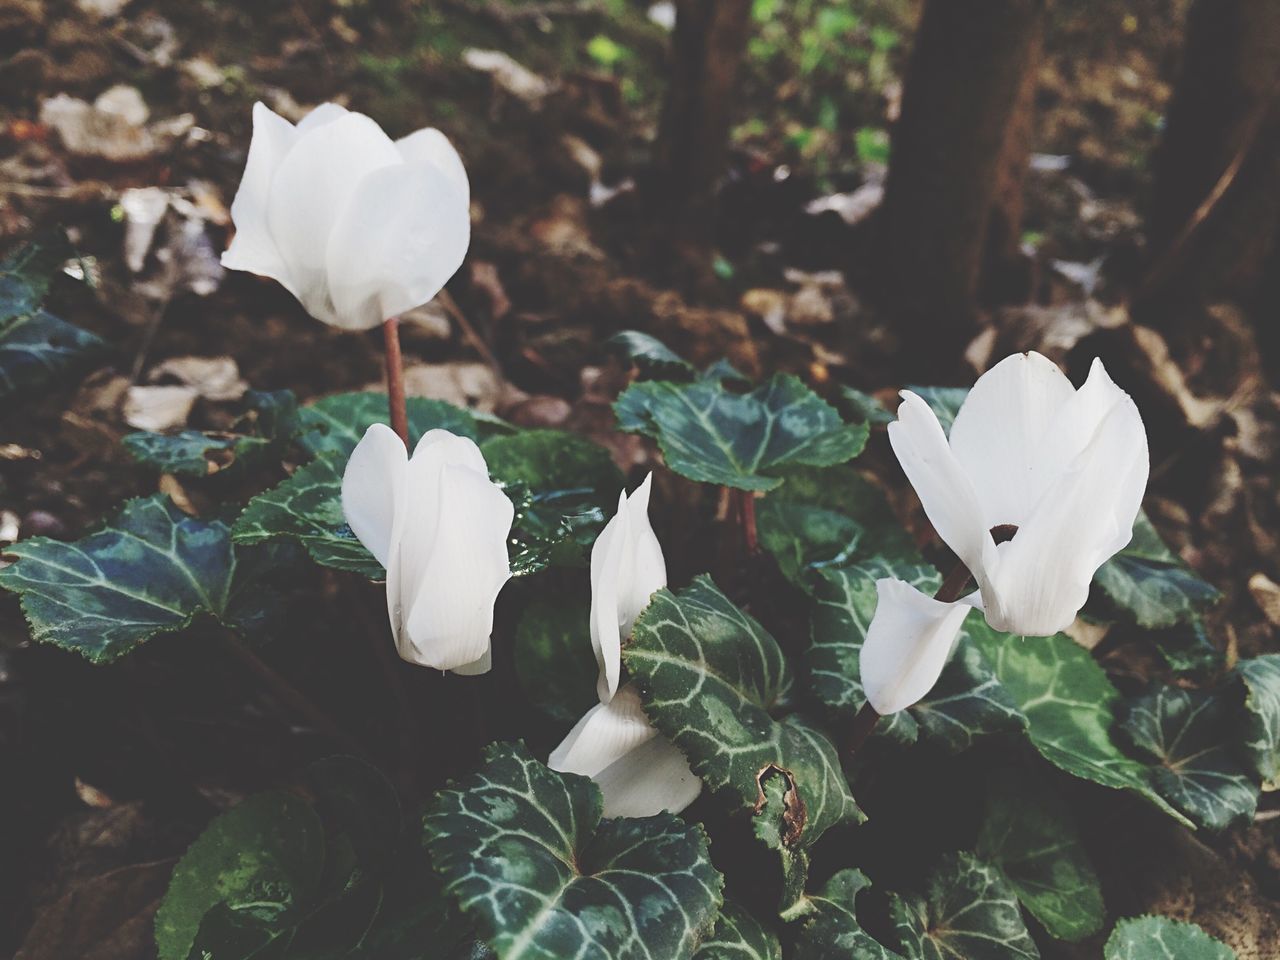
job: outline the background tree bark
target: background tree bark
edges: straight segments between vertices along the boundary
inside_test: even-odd
[[[657,174],[652,194],[659,202],[664,226],[675,229],[676,244],[697,256],[706,256],[710,249],[713,202],[716,188],[726,168],[733,96],[749,33],[752,0],[677,0],[677,19],[673,35],[671,71],[655,149],[654,165]]]
[[[1217,298],[1246,298],[1256,291],[1280,229],[1280,4],[1272,0],[1196,0],[1189,13],[1183,65],[1167,115],[1165,133],[1155,160],[1155,179],[1147,216],[1150,270],[1134,301],[1135,315],[1169,334],[1174,346],[1184,348],[1194,339],[1204,303]]]
[[[1027,156],[1034,89],[1034,69],[1041,43],[1046,0],[925,0],[905,80],[901,116],[894,129],[885,197],[878,219],[878,280],[885,306],[900,319],[904,334],[929,336],[928,356],[919,356],[913,374],[944,377],[953,368],[972,329],[975,300],[993,207],[999,198],[999,247],[1018,244],[1022,184]]]

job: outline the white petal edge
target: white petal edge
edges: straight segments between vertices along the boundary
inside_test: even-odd
[[[310,314],[326,323],[341,325],[342,319],[335,314],[326,273],[330,241],[334,227],[359,184],[368,174],[384,167],[404,164],[398,150],[377,124],[362,114],[348,113],[327,122],[316,124],[301,133],[278,167],[273,178],[267,205],[267,223],[273,240],[287,266],[293,292]]]
[[[470,202],[470,185],[465,166],[458,152],[449,139],[440,130],[433,128],[423,128],[394,142],[397,148],[408,163],[427,162],[436,166],[454,185],[468,206]]]
[[[649,518],[649,512],[652,478],[651,472],[628,498],[624,508],[628,515],[628,544],[630,553],[629,578],[619,588],[619,631],[622,637],[630,637],[636,620],[649,604],[653,594],[667,585],[667,575],[664,555]]]
[[[969,478],[982,506],[986,529],[1002,524],[1022,524],[1050,484],[1056,479],[1059,464],[1044,456],[1043,450],[1060,444],[1063,440],[1049,428],[1076,394],[1071,382],[1056,364],[1038,353],[1032,352],[1009,355],[977,379],[958,412],[950,432],[949,445],[957,461]]]
[[[590,608],[590,635],[599,670],[597,692],[602,703],[608,703],[618,689],[621,666],[620,592],[628,546],[630,517],[626,507],[626,493],[620,493],[617,512],[606,524],[593,545],[590,562],[591,601]]]
[[[896,421],[888,426],[889,439],[894,453],[920,499],[926,514],[940,538],[951,548],[981,583],[998,561],[995,545],[984,519],[984,513],[971,481],[953,454],[936,416],[923,399],[909,390],[904,390]]]
[[[868,700],[878,714],[887,715],[906,709],[926,696],[936,683],[950,656],[965,617],[973,605],[969,599],[946,603],[925,595],[905,581],[886,578],[877,580],[877,607],[860,653],[860,678]]]
[[[646,817],[665,811],[678,813],[696,798],[702,785],[678,749],[654,730],[645,716],[633,685],[629,684],[620,689],[609,704],[600,704],[589,710],[551,754],[548,765],[553,769],[592,777],[602,790],[605,817]]]
[[[253,130],[244,173],[229,210],[237,233],[221,258],[222,265],[228,269],[241,270],[273,278],[292,290],[286,263],[270,233],[267,217],[269,195],[276,170],[296,141],[297,131],[289,122],[258,101],[253,108]]]
[[[404,498],[408,454],[401,439],[387,425],[376,423],[369,427],[347,461],[341,484],[341,501],[345,520],[357,538],[384,567],[388,567],[393,547],[396,513]]]
[[[470,217],[466,195],[432,162],[400,163],[372,171],[359,181],[333,225],[326,258],[328,282],[336,324],[345,329],[370,329],[387,319],[428,302],[441,290],[463,262],[470,242]]]

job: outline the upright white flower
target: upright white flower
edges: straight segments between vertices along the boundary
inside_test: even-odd
[[[400,657],[416,664],[468,674],[483,673],[490,669],[490,639],[497,596],[511,575],[506,542],[515,515],[511,500],[490,480],[485,459],[474,442],[439,428],[425,433],[410,458],[400,438],[384,424],[371,425],[347,462],[342,483],[343,513],[354,534],[387,570],[387,603],[392,630]]]
[[[257,102],[253,112],[254,129],[243,179],[230,210],[237,234],[222,258],[223,266],[274,278],[289,290],[316,319],[344,329],[363,330],[432,299],[461,265],[470,240],[469,183],[460,157],[443,134],[429,127],[393,142],[372,119],[328,102],[318,107],[295,126]]]
[[[897,421],[889,426],[890,443],[936,531],[974,575],[979,592],[951,605],[923,596],[902,581],[878,581],[879,603],[861,653],[861,676],[870,704],[883,715],[912,705],[932,688],[947,660],[968,606],[980,607],[994,629],[1032,636],[1048,636],[1069,626],[1084,603],[1095,571],[1129,542],[1148,479],[1149,459],[1144,425],[1132,399],[1112,381],[1096,358],[1086,382],[1078,391],[1056,365],[1036,352],[1009,356],[977,380],[957,415],[948,440],[931,408],[912,391],[903,391]]]
[[[697,797],[702,785],[677,747],[658,733],[645,716],[634,683],[619,687],[622,641],[631,634],[635,621],[656,591],[666,585],[665,560],[648,518],[651,475],[629,498],[622,492],[618,510],[595,541],[591,558],[592,603],[590,625],[592,642],[600,668],[598,691],[601,702],[586,713],[549,757],[550,768],[591,777],[602,790],[605,816],[645,817],[665,810],[679,813]]]

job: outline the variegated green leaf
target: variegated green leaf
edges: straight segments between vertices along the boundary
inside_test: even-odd
[[[830,878],[819,893],[807,895],[805,899],[806,916],[795,949],[795,960],[901,960],[900,955],[885,947],[863,930],[856,915],[856,898],[861,891],[870,886],[870,881],[860,870],[850,868],[840,871]]]
[[[345,463],[332,455],[325,455],[296,470],[293,475],[273,488],[251,499],[234,524],[233,537],[237,543],[247,545],[260,544],[280,538],[292,539],[303,545],[314,560],[321,565],[361,574],[378,581],[386,575],[382,566],[355,537],[346,522],[341,505],[341,479]]]
[[[1100,929],[1106,914],[1099,879],[1080,840],[1072,812],[1060,795],[1036,778],[1008,770],[989,783],[986,814],[975,852],[984,860],[1001,869],[1021,902],[1041,923],[1052,936],[1069,941],[1081,940]]]
[[[1144,513],[1140,513],[1135,523],[1132,541],[1098,570],[1094,580],[1114,604],[1140,626],[1151,628],[1168,627],[1188,620],[1220,599],[1220,592],[1197,575],[1163,543],[1154,527]]]
[[[628,330],[614,335],[607,340],[604,346],[619,353],[643,374],[650,377],[673,380],[689,380],[696,376],[697,371],[694,365],[685,360],[656,338],[640,331]]]
[[[733,901],[726,901],[721,909],[711,936],[704,940],[695,953],[694,960],[782,960],[781,946],[775,933],[763,925],[743,907]]]
[[[681,592],[659,591],[636,623],[632,640],[622,651],[627,668],[638,681],[646,711],[656,727],[680,748],[708,788],[741,809],[759,812],[765,781],[777,776],[793,786],[797,800],[790,805],[789,823],[782,830],[786,847],[810,847],[831,825],[863,819],[851,795],[834,747],[824,734],[802,719],[786,712],[794,678],[779,646],[759,623],[731,603],[707,577],[700,577]],[[778,811],[766,810],[764,815],[773,819]]]
[[[934,870],[922,895],[892,896],[890,909],[899,950],[907,960],[1038,960],[1040,955],[1025,926],[1014,891],[998,870],[966,853],[949,856]]]
[[[271,558],[260,551],[236,551],[225,522],[185,516],[163,494],[128,501],[113,520],[102,529],[72,543],[37,537],[17,542],[4,551],[18,561],[0,570],[0,587],[19,594],[34,639],[77,652],[96,663],[118,659],[158,633],[179,631],[201,615],[210,615],[230,627],[249,631],[262,621],[275,597],[261,582],[271,567]]]
[[[553,772],[531,757],[523,745],[495,744],[486,750],[483,768],[438,794],[424,818],[425,844],[448,891],[501,960],[687,960],[712,929],[721,902],[721,877],[710,864],[706,834],[668,814],[642,819],[601,819],[602,802],[599,790],[588,778]]]
[[[1027,638],[996,632],[974,616],[966,629],[995,668],[997,677],[1028,721],[1027,736],[1038,751],[1049,761],[1074,776],[1112,788],[1134,790],[1183,823],[1190,823],[1156,791],[1151,768],[1125,754],[1111,734],[1120,695],[1090,654],[1064,634],[1041,638]]]
[[[1246,687],[1243,746],[1253,772],[1258,778],[1268,783],[1280,782],[1280,654],[1270,654],[1238,662],[1236,671]]]
[[[1211,937],[1195,924],[1160,916],[1146,916],[1119,921],[1104,948],[1104,960],[1236,960],[1236,954],[1230,947]]]
[[[778,471],[796,465],[829,466],[845,462],[861,452],[869,432],[866,424],[845,424],[836,411],[794,376],[780,374],[747,394],[734,393],[716,379],[703,378],[689,384],[655,381],[633,383],[614,403],[619,426],[625,432],[643,433],[657,439],[668,467],[689,479],[747,490],[770,490],[782,484]]]
[[[1155,786],[1170,803],[1197,824],[1217,831],[1253,819],[1259,793],[1257,782],[1239,763],[1232,752],[1233,730],[1228,705],[1216,694],[1161,685],[1128,703],[1121,729],[1135,748],[1158,762],[1153,771]]]
[[[767,497],[757,506],[757,526],[760,545],[773,556],[782,575],[802,589],[809,589],[811,575],[814,570],[849,563],[855,557],[863,531],[857,522],[839,513],[819,507]]]

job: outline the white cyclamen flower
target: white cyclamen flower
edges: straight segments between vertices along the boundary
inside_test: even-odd
[[[461,265],[470,240],[469,183],[460,157],[443,134],[429,127],[393,142],[372,119],[330,103],[320,105],[295,126],[257,102],[253,112],[254,129],[244,175],[230,210],[237,234],[222,258],[223,266],[274,278],[290,291],[314,318],[344,329],[363,330],[432,299]]]
[[[1144,425],[1133,400],[1110,379],[1100,360],[1095,360],[1086,383],[1077,391],[1056,365],[1036,352],[1009,356],[977,380],[957,414],[948,440],[931,408],[912,391],[903,391],[897,421],[889,426],[890,443],[938,535],[970,570],[980,589],[974,595],[952,604],[928,598],[901,581],[878,581],[879,603],[861,653],[861,677],[871,706],[881,714],[897,712],[924,696],[936,681],[947,660],[968,607],[980,607],[993,628],[1021,635],[1046,636],[1068,628],[1085,602],[1095,571],[1129,542],[1148,479],[1149,457]]]
[[[598,692],[601,702],[582,717],[548,759],[550,768],[591,777],[602,790],[605,816],[647,817],[662,811],[680,812],[698,796],[702,785],[677,747],[655,730],[644,713],[634,683],[619,687],[622,641],[631,634],[634,623],[654,593],[666,585],[665,560],[648,518],[651,475],[629,498],[622,492],[618,511],[597,538],[591,556],[591,636],[600,670]]]
[[[384,424],[371,425],[347,462],[342,483],[342,505],[346,520],[358,539],[386,569],[388,612],[397,648],[402,659],[426,666],[470,675],[490,670],[490,639],[497,596],[511,575],[506,544],[515,513],[510,499],[490,480],[485,459],[473,441],[441,429],[427,431],[410,458],[401,439]]]

